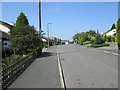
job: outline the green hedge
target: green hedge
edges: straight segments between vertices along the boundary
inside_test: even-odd
[[[107,43],[99,44],[95,44],[93,43],[89,46],[92,47],[100,47],[109,46],[109,44]]]

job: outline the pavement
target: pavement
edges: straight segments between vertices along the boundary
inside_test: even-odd
[[[105,47],[100,47],[95,49],[102,50],[103,50],[108,53],[111,53],[120,55],[120,50],[119,52],[118,47],[116,43],[115,43],[111,44],[112,45]]]
[[[62,65],[62,68],[64,73],[65,83],[67,88],[118,88],[118,55],[114,55],[110,53],[106,53],[102,50],[95,49],[91,48],[83,47],[78,45],[74,45],[74,44],[72,45],[66,45],[58,46],[57,51],[58,49],[58,54],[59,54]]]
[[[58,60],[56,52],[56,47],[52,47],[46,50],[47,51],[43,50],[46,52],[43,52],[42,57],[36,59],[22,74],[13,82],[9,88],[61,88],[60,76],[59,71],[58,64]]]

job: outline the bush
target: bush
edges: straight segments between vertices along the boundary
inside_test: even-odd
[[[14,55],[12,55],[9,57],[7,57],[3,59],[2,60],[3,64],[2,62],[3,66],[10,66],[17,62],[18,61],[23,57],[20,55],[12,54]]]
[[[74,41],[70,41],[72,42],[69,42],[69,44],[74,44]]]
[[[94,42],[95,41],[95,37],[91,37],[91,42]]]
[[[102,39],[102,43],[105,43],[106,40],[104,36]]]
[[[100,35],[98,33],[95,37],[95,44],[102,44],[102,39]]]
[[[36,48],[28,49],[27,52],[28,53],[34,52],[37,56],[38,55],[40,54],[40,46],[36,46]]]
[[[100,47],[109,46],[109,44],[107,43],[100,44],[96,44],[92,43],[90,47]]]
[[[118,33],[116,33],[116,41],[119,49],[120,51],[120,32]]]
[[[112,43],[113,42],[115,42],[115,37],[113,35],[111,38]]]
[[[48,48],[48,42],[43,42],[43,48]]]
[[[120,49],[120,17],[117,21],[116,26],[116,40],[118,47],[119,51]]]
[[[107,37],[106,35],[106,40],[107,42],[111,42],[111,36],[109,34]]]

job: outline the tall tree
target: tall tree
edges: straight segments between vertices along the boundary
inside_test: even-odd
[[[120,49],[120,18],[119,18],[116,24],[116,40],[118,47],[119,51]]]
[[[10,38],[9,38],[11,45],[10,43],[11,47],[11,50],[15,53],[24,54],[28,53],[29,50],[34,49],[39,46],[39,38],[37,34],[36,35],[36,31],[33,26],[23,26],[19,27],[15,27],[10,30]]]
[[[20,13],[20,14],[17,18],[16,22],[16,26],[22,26],[29,25],[28,19],[27,18],[24,13]]]
[[[114,23],[111,28],[111,30],[115,29],[116,27]]]

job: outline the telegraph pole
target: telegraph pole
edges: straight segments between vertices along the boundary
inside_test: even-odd
[[[38,29],[39,27],[39,31],[40,43],[40,56],[42,53],[42,42],[41,29],[41,0],[38,0],[38,24],[39,22],[38,26],[39,25]]]

